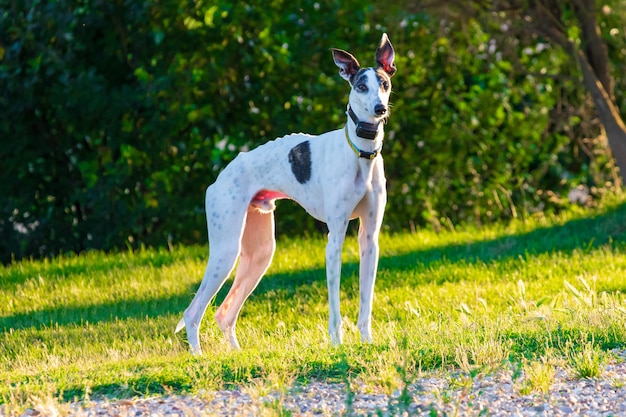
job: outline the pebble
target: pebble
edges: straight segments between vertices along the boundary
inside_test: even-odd
[[[70,404],[61,412],[37,407],[25,411],[22,416],[66,415],[90,417],[115,415],[120,417],[143,416],[247,416],[270,415],[325,416],[345,415],[356,416],[416,416],[449,415],[474,416],[480,415],[499,416],[564,416],[577,415],[607,417],[612,416],[626,416],[626,351],[615,351],[620,360],[606,365],[601,377],[594,379],[574,379],[563,369],[558,369],[549,393],[520,394],[521,378],[513,381],[513,371],[501,370],[491,375],[481,375],[474,377],[469,390],[454,383],[454,375],[419,378],[408,387],[409,400],[404,399],[402,389],[398,389],[389,395],[375,392],[373,388],[357,382],[351,384],[351,404],[348,409],[349,396],[345,384],[315,381],[303,386],[299,386],[285,393],[271,393],[265,396],[251,395],[248,390],[223,390],[196,396],[171,395],[163,397],[124,399],[117,401],[95,400]],[[0,416],[5,414],[0,406]]]

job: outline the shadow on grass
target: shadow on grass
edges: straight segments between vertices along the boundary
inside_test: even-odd
[[[200,255],[208,250],[199,248],[192,253],[180,251],[171,252],[162,248],[153,250],[139,250],[135,252],[128,252],[122,251],[109,253],[110,256],[103,257],[101,252],[96,251],[92,252],[88,251],[81,254],[62,255],[53,262],[49,262],[40,260],[32,261],[24,259],[18,262],[18,266],[8,266],[6,271],[2,275],[2,281],[0,285],[5,289],[16,289],[30,279],[40,276],[55,277],[56,280],[61,280],[68,276],[83,274],[102,273],[114,270],[130,271],[139,268],[158,268],[170,265],[176,262],[183,262]]]
[[[400,272],[415,269],[418,262],[422,268],[441,261],[453,263],[462,261],[469,264],[526,257],[553,252],[570,253],[576,249],[590,250],[612,242],[622,244],[626,243],[626,203],[592,217],[572,220],[562,225],[540,228],[524,234],[506,236],[492,240],[457,244],[417,251],[395,256],[382,256],[379,263],[379,271],[391,270]],[[161,298],[125,301],[74,307],[58,307],[4,317],[0,317],[0,327],[3,331],[45,327],[53,325],[79,324],[86,321],[93,323],[134,318],[152,318],[170,314],[182,314],[199,286],[199,282],[189,288],[188,292]],[[316,282],[325,283],[325,268],[319,268],[290,274],[271,274],[260,283],[253,296],[257,299],[264,294],[280,289],[286,297],[293,295],[300,289]],[[358,262],[349,262],[342,266],[343,286],[358,283]],[[143,262],[150,266],[161,266],[167,264],[165,255],[155,259],[147,256],[134,258],[133,262]],[[215,303],[220,305],[229,287],[228,282],[217,295]],[[126,264],[113,262],[111,267],[119,267]],[[623,288],[618,290],[626,291],[626,283]]]
[[[498,260],[502,261],[510,259],[515,260],[548,253],[558,252],[568,254],[576,250],[592,250],[610,243],[626,245],[626,203],[592,217],[572,220],[562,225],[539,228],[524,234],[510,235],[495,239],[484,241],[454,244],[392,256],[381,256],[379,263],[379,273],[385,270],[403,272],[416,269],[417,265],[424,269],[435,263],[447,262],[454,263],[462,261],[467,264],[484,263]],[[260,294],[278,289],[285,289],[290,292],[296,292],[298,286],[310,284],[315,281],[325,282],[325,268],[319,268],[314,270],[304,271],[297,274],[272,274],[262,281],[254,294]],[[343,263],[342,270],[342,282],[352,279],[358,283],[358,262]],[[377,286],[386,284],[377,281]],[[626,291],[626,282],[622,290]],[[384,253],[384,247],[380,251]]]
[[[254,361],[234,361],[230,358],[223,361],[217,358],[208,362],[201,357],[194,357],[177,364],[176,369],[155,366],[139,367],[126,374],[123,381],[98,384],[87,386],[72,383],[59,395],[65,402],[84,398],[88,393],[92,399],[101,397],[110,399],[130,397],[140,394],[146,396],[158,394],[169,394],[173,392],[191,392],[202,388],[202,381],[208,381],[212,384],[216,383],[218,389],[236,389],[253,381],[268,377],[268,369]],[[363,355],[367,357],[386,348],[379,345],[358,345],[345,349],[341,347],[329,348],[323,358],[309,360],[296,367],[293,376],[297,382],[305,384],[313,380],[321,380],[331,383],[345,383],[354,377],[366,371],[368,367],[367,361],[362,360]],[[53,379],[62,379],[61,375],[52,375]],[[213,384],[211,389],[216,388]]]
[[[103,322],[136,318],[156,318],[179,311],[181,315],[191,299],[190,295],[197,290],[196,285],[188,287],[188,291],[167,297],[104,303],[81,306],[57,307],[39,310],[33,312],[16,314],[5,317],[0,317],[0,328],[6,332],[10,329],[14,331],[31,328],[38,329],[75,324],[82,324],[87,322],[93,324]]]

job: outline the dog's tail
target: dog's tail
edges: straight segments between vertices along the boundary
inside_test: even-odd
[[[175,332],[176,333],[180,332],[186,326],[185,323],[184,316],[179,322],[176,327]]]

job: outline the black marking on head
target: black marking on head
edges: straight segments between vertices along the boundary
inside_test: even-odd
[[[388,91],[391,87],[391,79],[389,75],[383,70],[381,68],[377,68],[379,69],[376,69],[376,75],[378,79],[379,84],[383,90],[384,91]]]
[[[366,72],[371,68],[363,68],[365,69],[361,69],[355,74],[351,77],[350,81],[353,86],[355,86],[363,82],[367,82],[367,76]]]
[[[299,183],[303,184],[310,180],[311,176],[311,154],[309,141],[304,141],[292,148],[289,153],[288,157],[292,172]]]
[[[359,91],[358,86],[364,83],[367,87],[368,77],[368,72],[372,71],[374,72],[380,87],[385,92],[389,90],[391,86],[391,78],[383,69],[379,68],[376,69],[372,68],[363,68],[351,77],[350,81],[352,86]],[[366,90],[360,92],[366,92]]]

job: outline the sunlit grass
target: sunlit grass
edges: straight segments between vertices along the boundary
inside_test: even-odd
[[[105,396],[114,398],[175,392],[199,393],[234,385],[261,392],[271,390],[281,392],[294,384],[317,380],[348,382],[356,379],[390,393],[425,372],[453,369],[472,375],[517,363],[528,376],[524,390],[544,392],[550,384],[552,363],[541,358],[562,358],[579,378],[600,376],[605,352],[626,342],[626,281],[626,208],[622,197],[589,212],[573,211],[554,217],[539,217],[483,229],[459,228],[452,232],[437,233],[427,230],[411,233],[381,235],[381,258],[374,305],[374,344],[361,344],[356,324],[358,309],[358,247],[354,235],[345,244],[341,298],[346,344],[331,348],[327,334],[328,305],[324,264],[324,238],[303,239],[279,236],[277,254],[268,274],[244,306],[237,328],[242,351],[231,351],[211,318],[216,306],[209,306],[200,334],[204,357],[191,357],[183,335],[172,332],[197,288],[206,263],[206,247],[176,247],[173,251],[151,250],[106,255],[96,252],[41,261],[23,261],[0,269],[0,315],[0,402],[15,407],[52,398],[64,401]],[[279,414],[284,411],[279,403],[268,406]],[[224,298],[228,285],[217,296],[218,303]]]
[[[537,360],[524,362],[523,370],[525,375],[525,379],[519,392],[525,396],[534,392],[543,394],[547,394],[555,380],[556,372],[555,364],[550,359],[544,356]]]
[[[594,345],[593,341],[585,341],[573,351],[569,353],[567,358],[570,366],[573,377],[581,379],[584,378],[597,378],[601,376],[604,365],[604,359],[606,355],[601,349]]]

